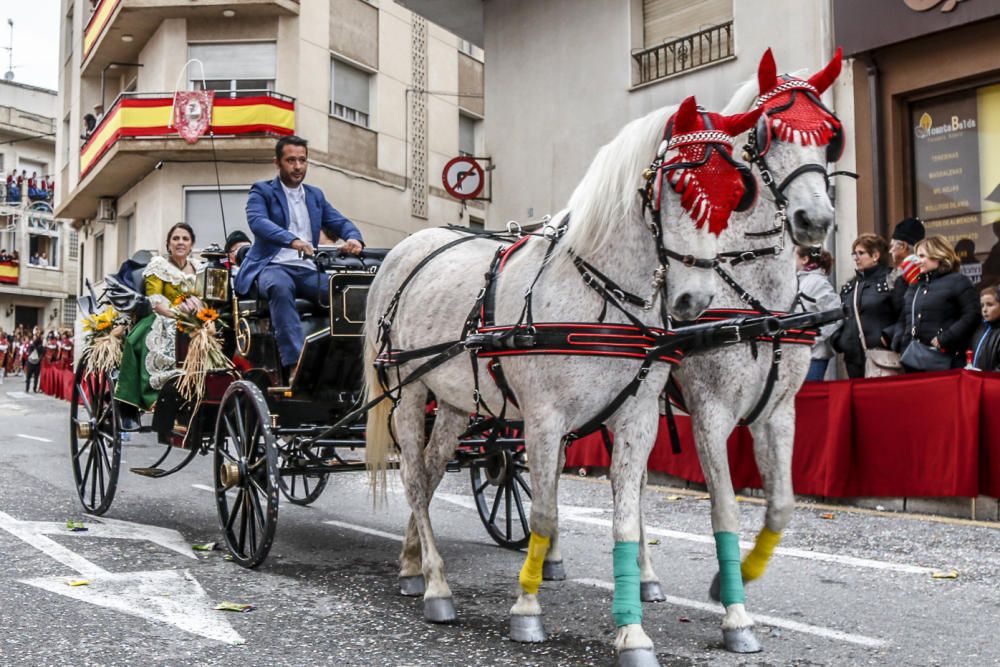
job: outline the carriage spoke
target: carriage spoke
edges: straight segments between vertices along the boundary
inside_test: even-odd
[[[92,442],[88,439],[82,446],[78,447],[77,452],[73,455],[74,459],[79,459],[84,453],[88,452],[92,445]]]
[[[91,471],[90,503],[92,508],[96,503],[96,494],[98,470],[100,466],[99,455],[95,454],[93,464]]]
[[[487,477],[486,479],[484,474],[484,480],[479,486],[474,488],[474,494],[477,495],[483,493],[486,488],[490,485],[490,481]]]
[[[260,499],[256,493],[250,493],[249,496],[251,500],[251,504],[255,521],[263,529],[265,525],[265,520],[263,510],[260,501]]]
[[[524,536],[528,536],[530,532],[525,512],[520,493],[516,485],[511,485],[511,492],[513,495],[517,508],[520,521]]]
[[[253,505],[253,499],[255,496],[252,492],[248,492],[245,502],[244,512],[247,529],[247,548],[248,554],[252,559],[256,553],[257,529],[256,518],[254,514]]]
[[[94,463],[95,458],[93,449],[91,448],[83,474],[81,476],[82,491],[84,491],[81,495],[85,497],[85,491],[91,473],[91,469]]]
[[[238,507],[242,500],[242,496],[245,490],[241,487],[237,492],[230,507],[230,514],[226,524],[225,529],[228,532],[233,529],[233,525],[238,514]]]
[[[503,487],[499,485],[498,489],[497,494],[494,499],[493,506],[490,515],[489,521],[492,525],[495,523],[500,501],[503,495]]]
[[[514,472],[514,478],[518,485],[521,486],[529,500],[532,496],[530,488],[523,479],[519,472]]]
[[[505,491],[505,517],[506,537],[509,541],[512,536],[512,519],[511,512],[512,506],[510,489],[505,485],[502,487]]]
[[[246,510],[246,494],[244,493],[240,500],[239,506],[240,516],[240,532],[238,540],[238,552],[242,555],[246,553],[246,541],[248,530],[248,523],[249,517]]]

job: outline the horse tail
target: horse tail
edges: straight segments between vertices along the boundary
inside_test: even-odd
[[[387,486],[388,459],[393,443],[389,422],[392,403],[389,399],[385,398],[367,411],[366,440],[366,465],[375,497],[377,500],[379,489],[384,496]],[[364,393],[366,403],[374,400],[382,394],[383,388],[376,371],[375,363],[377,354],[374,341],[371,336],[366,335],[364,349]]]

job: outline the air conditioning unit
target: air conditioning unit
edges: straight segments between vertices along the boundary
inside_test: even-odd
[[[97,221],[106,223],[115,222],[116,218],[116,199],[108,197],[101,197],[99,201],[97,216]]]

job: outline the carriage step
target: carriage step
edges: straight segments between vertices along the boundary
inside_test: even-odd
[[[159,468],[137,467],[133,467],[135,468],[130,468],[131,472],[140,475],[150,477],[159,477],[164,474],[165,470]]]
[[[450,460],[446,465],[446,472],[453,473],[461,472],[462,468],[461,462],[457,460]]]

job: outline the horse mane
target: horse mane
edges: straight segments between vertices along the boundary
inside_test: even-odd
[[[721,112],[722,115],[728,116],[746,112],[751,109],[757,97],[759,90],[758,82],[755,76],[740,84],[733,96]]]
[[[615,138],[601,148],[569,199],[568,208],[571,213],[571,221],[563,239],[574,254],[586,258],[596,250],[612,243],[620,233],[620,225],[627,223],[641,207],[641,200],[637,193],[643,184],[642,175],[654,157],[667,121],[677,108],[677,104],[658,109],[629,123],[621,129]]]

